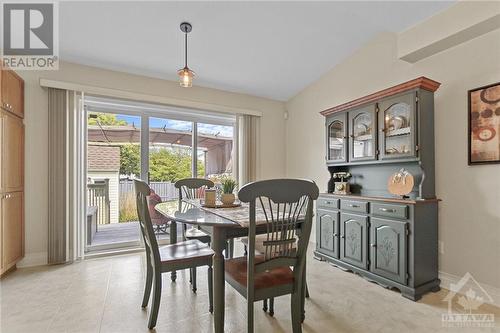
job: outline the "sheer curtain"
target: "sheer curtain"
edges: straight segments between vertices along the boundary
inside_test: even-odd
[[[49,203],[48,224],[48,263],[53,264],[70,262],[83,256],[82,249],[83,236],[82,229],[83,223],[79,223],[86,217],[85,179],[81,176],[85,174],[85,141],[83,136],[85,127],[85,120],[82,105],[83,93],[72,91],[52,88],[48,88],[48,101],[49,145],[48,149],[49,165],[48,181],[49,185],[48,199]]]
[[[238,182],[240,187],[259,178],[259,173],[260,160],[259,156],[260,138],[260,117],[248,115],[243,115],[238,118],[239,138],[239,177]]]

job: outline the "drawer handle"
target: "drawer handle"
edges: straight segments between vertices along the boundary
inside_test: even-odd
[[[325,201],[325,204],[330,205],[333,203],[329,201]]]
[[[396,211],[393,209],[383,208],[379,208],[379,210],[383,212],[393,213]]]
[[[354,204],[350,204],[350,207],[354,208],[358,208],[361,206]]]

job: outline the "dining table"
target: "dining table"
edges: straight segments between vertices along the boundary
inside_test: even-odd
[[[170,243],[173,244],[177,242],[177,223],[184,223],[196,226],[211,236],[211,247],[214,252],[213,259],[213,292],[214,307],[213,311],[214,323],[214,332],[219,333],[224,332],[225,300],[225,274],[224,263],[225,259],[223,252],[226,248],[226,244],[229,239],[248,236],[249,212],[249,205],[243,202],[239,207],[225,208],[211,208],[203,207],[201,199],[187,199],[185,200],[176,200],[166,201],[158,204],[154,207],[158,212],[173,221],[170,225]],[[262,234],[267,232],[266,224],[262,214],[256,211],[256,234]],[[172,272],[171,278],[174,282],[176,278],[176,272]],[[304,302],[302,302],[302,312],[304,317]]]

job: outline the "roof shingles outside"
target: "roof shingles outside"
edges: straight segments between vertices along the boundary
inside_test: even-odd
[[[87,150],[88,162],[88,171],[120,171],[120,146],[109,146],[93,145],[89,145]]]

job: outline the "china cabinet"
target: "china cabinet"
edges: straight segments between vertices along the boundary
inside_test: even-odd
[[[415,107],[417,100],[415,91],[382,101],[378,105],[379,111],[380,153],[380,159],[415,157],[418,149],[416,142],[417,138],[416,131],[416,125]]]
[[[433,94],[440,84],[425,77],[421,77],[321,112],[326,118],[326,132],[327,144],[326,163],[332,178],[328,185],[328,193],[321,194],[316,203],[316,258],[329,262],[342,269],[356,273],[387,288],[398,288],[407,299],[418,300],[426,292],[439,290],[438,267],[438,200],[435,196],[434,161],[434,105]],[[405,197],[395,197],[388,192],[388,178],[402,169],[413,177],[415,185]],[[350,194],[335,193],[334,175],[349,174]]]
[[[346,114],[331,116],[327,124],[327,160],[333,163],[347,162],[347,130],[346,125],[347,119]]]
[[[377,128],[376,105],[371,105],[348,113],[350,133],[349,149],[350,161],[360,161],[373,160],[376,158],[377,150],[376,144]]]

